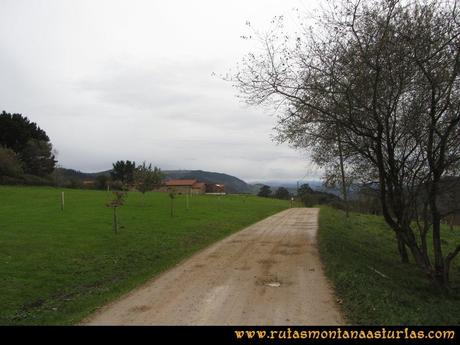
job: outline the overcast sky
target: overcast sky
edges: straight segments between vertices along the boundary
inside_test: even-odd
[[[305,154],[271,141],[275,119],[271,110],[251,107],[241,103],[235,96],[238,92],[228,83],[212,74],[223,75],[232,70],[245,54],[254,49],[254,42],[241,39],[248,31],[245,21],[262,30],[275,15],[289,14],[293,8],[310,9],[314,1],[289,0],[173,1],[56,0],[52,1],[0,0],[0,110],[23,114],[46,131],[57,152],[60,166],[88,172],[107,170],[115,160],[148,161],[164,169],[197,169],[228,173],[248,181],[267,180],[296,180],[302,177],[318,178],[318,171],[308,163]]]

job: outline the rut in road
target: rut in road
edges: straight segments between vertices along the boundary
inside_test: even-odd
[[[103,308],[85,320],[83,324],[112,325],[335,325],[344,323],[330,286],[323,272],[316,243],[319,210],[315,208],[292,208],[274,215],[248,227],[214,244],[152,280]]]

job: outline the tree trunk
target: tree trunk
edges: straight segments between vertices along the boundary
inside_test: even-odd
[[[437,281],[443,282],[444,263],[441,244],[440,231],[440,221],[439,217],[435,217],[438,219],[433,219],[433,250],[435,262],[434,264],[435,268],[435,273]]]
[[[337,129],[337,136],[339,153],[339,157],[341,173],[342,185],[342,191],[343,197],[345,204],[346,217],[348,218],[349,216],[349,208],[347,191],[345,175],[344,167],[344,163],[342,145],[341,138],[339,129]]]
[[[116,234],[118,233],[118,228],[117,211],[117,207],[113,207],[113,229]]]
[[[407,238],[406,238],[404,242],[410,250],[416,264],[424,271],[427,276],[431,279],[433,278],[433,273],[432,269],[431,264],[427,261],[425,256],[417,245],[415,238],[411,241],[407,241]],[[405,237],[408,237],[407,234]]]
[[[421,250],[424,256],[425,260],[428,264],[430,266],[431,266],[430,259],[428,253],[428,247],[426,239],[427,234],[424,230],[420,235],[421,243]]]
[[[409,257],[408,255],[406,246],[403,239],[402,239],[400,235],[397,235],[396,237],[397,239],[398,249],[400,256],[400,258],[402,263],[409,263]]]
[[[455,250],[447,254],[444,264],[444,268],[443,277],[446,284],[447,285],[449,281],[449,276],[450,266],[452,261],[460,252],[460,245],[458,245]]]
[[[436,197],[438,194],[438,180],[435,176],[431,184],[428,196],[432,221],[432,234],[433,244],[434,266],[434,276],[436,283],[443,287],[447,286],[448,282],[445,280],[448,275],[445,271],[445,264],[442,252],[441,233],[441,218],[436,202]]]
[[[426,255],[423,254],[418,245],[413,232],[409,224],[406,224],[406,229],[397,219],[393,219],[387,204],[387,194],[386,185],[384,160],[381,146],[379,144],[376,148],[376,154],[378,163],[380,190],[380,199],[384,218],[387,224],[395,231],[398,242],[398,250],[400,253],[402,261],[404,262],[404,251],[403,246],[400,245],[400,241],[409,248],[416,264],[421,268],[430,279],[433,279],[433,272],[431,264],[426,259]]]

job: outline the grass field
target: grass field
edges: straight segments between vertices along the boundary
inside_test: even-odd
[[[176,200],[176,215],[171,219],[169,196],[161,193],[146,193],[144,207],[141,193],[130,192],[124,206],[119,209],[120,231],[116,235],[112,230],[112,210],[105,206],[111,195],[105,191],[65,190],[65,211],[60,210],[60,189],[37,187],[0,187],[0,324],[72,324],[77,322],[97,307],[111,300],[177,263],[194,252],[227,235],[290,206],[289,202],[248,196],[194,196],[190,198],[190,209],[186,209],[185,196],[179,196]]]
[[[413,264],[405,265],[400,263],[392,231],[388,228],[381,217],[353,213],[347,220],[342,212],[324,206],[320,213],[320,224],[319,241],[321,255],[327,275],[335,286],[337,297],[342,300],[343,311],[351,324],[416,325],[460,325],[460,257],[455,258],[451,272],[453,292],[449,297],[440,295],[428,282],[419,270],[414,268]],[[460,242],[460,229],[456,228],[452,231],[446,228],[443,233],[444,250],[450,249]],[[375,270],[384,274],[387,278],[380,275]]]

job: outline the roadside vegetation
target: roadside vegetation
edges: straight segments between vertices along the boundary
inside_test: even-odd
[[[50,185],[52,180],[50,175],[53,171],[56,163],[55,152],[48,136],[38,125],[20,114],[13,114],[2,111],[0,114],[0,184]]]
[[[460,260],[454,261],[451,272],[451,289],[449,294],[441,295],[433,283],[426,279],[423,272],[412,262],[404,264],[398,260],[399,254],[394,246],[394,236],[382,217],[351,212],[349,218],[344,217],[344,212],[328,207],[321,207],[319,238],[320,251],[326,274],[335,287],[336,295],[350,324],[393,325],[460,325]],[[457,227],[452,230],[445,225],[442,241],[444,250],[451,250],[460,240],[460,229]]]
[[[460,182],[460,54],[459,25],[460,11],[456,1],[429,0],[425,1],[363,0],[359,1],[337,1],[317,12],[304,15],[300,12],[293,17],[279,16],[273,19],[269,29],[263,33],[248,22],[250,33],[242,38],[256,41],[258,45],[242,59],[235,73],[229,78],[239,91],[241,98],[251,105],[275,106],[278,116],[275,139],[307,152],[311,160],[323,168],[325,181],[330,185],[340,186],[347,214],[349,210],[349,188],[353,182],[369,187],[377,193],[383,217],[391,230],[401,263],[412,260],[427,278],[438,285],[439,295],[443,295],[450,287],[451,268],[455,258],[460,252],[460,244],[443,251],[441,223],[458,212],[459,204],[457,195],[446,195],[446,183],[450,182],[447,191],[457,190]],[[298,30],[290,30],[297,24]]]
[[[113,198],[112,192],[65,189],[65,209],[61,211],[60,199],[62,190],[48,187],[12,187],[1,186],[0,191],[0,217],[1,221],[0,246],[0,324],[74,324],[100,306],[128,291],[210,244],[248,225],[289,207],[288,201],[243,195],[211,196],[193,196],[189,198],[189,209],[187,209],[185,195],[176,195],[174,217],[170,217],[170,201],[167,193],[152,193],[128,192],[124,199],[124,205],[117,210],[118,232],[113,231],[113,211],[105,205]]]

